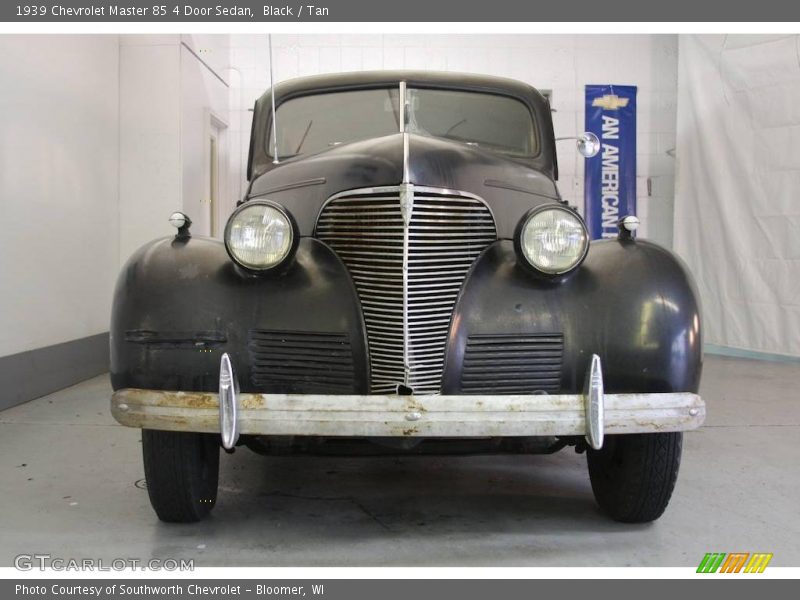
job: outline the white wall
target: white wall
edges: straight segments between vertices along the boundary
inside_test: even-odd
[[[668,246],[672,243],[672,223],[674,160],[666,152],[675,148],[677,80],[677,36],[624,35],[273,35],[276,81],[320,73],[379,69],[421,69],[479,73],[516,78],[539,88],[552,90],[556,136],[576,135],[584,130],[584,85],[592,83],[634,84],[638,86],[638,211],[643,220],[642,235]],[[269,63],[267,35],[232,35],[231,40],[231,66],[237,70],[231,80],[231,139],[240,149],[240,157],[232,153],[231,168],[240,183],[244,178],[243,164],[246,159],[253,102],[269,85]],[[583,209],[583,162],[572,142],[559,142],[560,189],[565,198]],[[649,178],[652,195],[647,195]]]
[[[121,224],[119,246],[120,261],[124,262],[140,246],[150,240],[170,233],[169,213],[181,209],[180,148],[180,51],[179,36],[122,36],[119,51],[120,75],[120,147],[119,216]]]
[[[127,35],[121,37],[120,56],[120,217],[121,221],[120,258],[123,263],[137,248],[155,238],[175,233],[167,221],[171,212],[182,209],[193,221],[192,232],[196,235],[209,235],[208,197],[206,184],[208,163],[207,144],[208,124],[211,113],[228,118],[228,89],[223,65],[228,59],[228,36],[184,36],[176,35]],[[224,194],[228,202],[235,201],[226,190]]]
[[[205,136],[209,113],[228,117],[228,89],[224,80],[229,54],[227,36],[16,36],[0,35],[0,222],[4,227],[0,242],[0,357],[108,331],[113,288],[122,263],[141,245],[157,237],[175,233],[166,220],[173,210],[184,210],[197,220],[192,232],[200,235],[208,233],[205,178],[208,161]],[[237,198],[226,191],[224,199],[232,205]]]
[[[116,36],[4,36],[0,36],[0,222],[4,231],[0,239],[0,357],[107,331],[112,287],[118,271],[118,44]]]

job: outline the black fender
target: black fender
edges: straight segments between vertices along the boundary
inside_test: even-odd
[[[172,238],[157,239],[141,248],[129,259],[119,275],[114,294],[110,332],[111,356],[111,381],[114,389],[131,388],[196,391],[217,391],[220,357],[225,352],[230,354],[242,392],[323,393],[368,393],[369,363],[364,325],[357,293],[345,266],[334,252],[321,241],[302,237],[291,263],[280,272],[254,276],[237,267],[229,257],[222,242],[210,238],[194,237],[184,240]]]
[[[653,243],[630,240],[607,240],[592,242],[584,264],[566,277],[550,279],[537,276],[519,263],[511,240],[500,240],[485,250],[473,266],[459,296],[449,338],[443,382],[443,393],[464,393],[463,376],[468,338],[513,340],[513,336],[564,336],[559,380],[549,392],[580,393],[592,353],[601,357],[606,392],[618,393],[697,392],[702,368],[702,346],[699,302],[694,282],[681,260],[669,251]],[[516,364],[531,365],[535,359],[522,356]],[[484,360],[484,371],[491,371],[492,360]],[[509,364],[513,359],[504,357],[498,365]],[[515,346],[505,345],[504,351],[513,353]]]

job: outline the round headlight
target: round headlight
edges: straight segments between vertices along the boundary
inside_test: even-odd
[[[247,270],[264,271],[275,268],[287,259],[295,247],[296,237],[295,225],[287,212],[278,205],[265,201],[251,201],[244,204],[231,215],[225,229],[225,245],[232,259]]]
[[[589,238],[586,228],[578,215],[565,207],[548,206],[531,210],[520,222],[515,240],[518,252],[535,270],[547,275],[558,275],[567,273],[577,267],[583,260],[588,252]]]

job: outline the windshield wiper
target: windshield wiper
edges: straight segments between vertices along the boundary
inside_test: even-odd
[[[467,122],[467,118],[464,118],[459,121],[453,125],[447,130],[445,132],[443,135],[446,136],[459,126]]]
[[[392,107],[393,115],[395,119],[397,128],[399,129],[400,125],[399,102],[398,98],[398,105],[392,102],[392,90],[386,90],[389,97],[389,101]]]
[[[311,127],[313,124],[313,120],[310,120],[306,129],[298,145],[294,154],[296,155],[299,154],[302,147],[306,139]]]

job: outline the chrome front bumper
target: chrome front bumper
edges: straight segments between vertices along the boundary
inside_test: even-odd
[[[124,389],[114,392],[111,405],[114,418],[123,425],[151,429],[219,433],[226,448],[234,447],[240,434],[365,437],[448,437],[585,436],[590,447],[601,448],[604,434],[625,434],[691,430],[701,426],[705,417],[705,404],[698,395],[690,393],[604,394],[600,358],[593,356],[583,395],[492,395],[488,396],[444,395],[298,395],[238,393],[235,376],[226,355],[222,359],[219,393]]]

